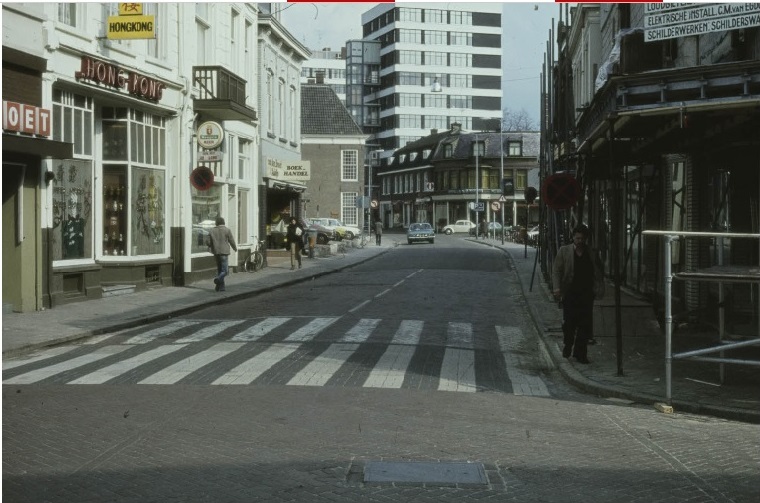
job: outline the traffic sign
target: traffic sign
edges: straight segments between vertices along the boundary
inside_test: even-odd
[[[502,202],[506,202],[508,201],[507,197],[502,195],[502,196],[499,197],[499,201]]]
[[[501,206],[499,202],[495,201],[492,201],[490,205],[490,206],[493,211],[497,211],[499,210]]]
[[[372,200],[370,204],[371,206],[371,208],[375,209],[377,208],[379,204],[377,200]]]
[[[203,191],[208,190],[214,185],[214,174],[212,170],[205,166],[200,166],[192,171],[190,178],[191,184],[198,190]]]
[[[543,184],[541,197],[549,207],[555,210],[562,210],[570,208],[575,204],[580,197],[582,190],[574,175],[567,173],[558,173],[548,176]]]

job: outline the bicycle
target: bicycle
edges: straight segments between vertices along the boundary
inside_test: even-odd
[[[263,267],[264,261],[264,257],[261,248],[264,243],[255,236],[254,237],[254,244],[249,255],[246,258],[243,265],[243,269],[248,272],[255,272],[259,270]]]

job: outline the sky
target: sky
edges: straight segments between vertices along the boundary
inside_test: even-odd
[[[555,27],[559,19],[559,5],[552,3],[504,3],[502,18],[503,34],[502,45],[503,53],[502,66],[504,71],[503,82],[503,108],[515,111],[525,110],[535,123],[539,126],[540,90],[540,76],[553,19]],[[294,3],[282,4],[282,23],[294,37],[310,49],[330,48],[339,51],[348,39],[362,39],[361,15],[375,5],[370,3]]]

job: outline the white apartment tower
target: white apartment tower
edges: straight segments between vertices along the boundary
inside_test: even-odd
[[[376,92],[366,95],[364,100],[379,103],[380,113],[380,128],[371,141],[387,155],[410,142],[430,134],[431,130],[447,130],[453,122],[460,123],[463,130],[486,130],[488,124],[502,117],[502,47],[501,4],[436,3],[406,4],[379,4],[362,15],[363,33],[364,40],[380,40],[380,87]]]

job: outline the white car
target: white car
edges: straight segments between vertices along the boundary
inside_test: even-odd
[[[311,224],[317,224],[334,231],[336,235],[339,239],[345,239],[352,240],[361,233],[360,229],[357,227],[345,225],[339,220],[332,218],[314,217],[316,218],[308,218],[307,222]]]
[[[476,227],[474,223],[468,220],[457,220],[455,223],[447,225],[443,227],[442,232],[447,235],[450,235],[454,233],[464,233],[469,234],[471,229],[473,229]]]

